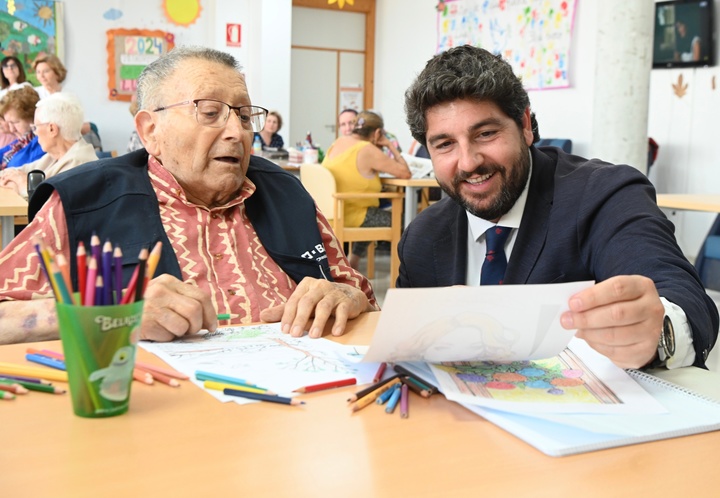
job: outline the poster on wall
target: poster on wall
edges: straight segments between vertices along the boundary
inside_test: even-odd
[[[341,86],[339,95],[340,101],[339,109],[342,110],[349,109],[353,109],[359,112],[363,109],[363,91],[361,85],[355,86]]]
[[[62,61],[64,57],[63,44],[63,3],[51,0],[0,0],[0,48],[3,58],[7,56],[14,56],[23,64],[27,78],[35,87],[39,85],[32,67],[33,62],[38,56],[46,54],[56,54]]]
[[[107,31],[108,82],[109,100],[130,101],[137,87],[137,80],[143,69],[161,55],[166,53],[174,47],[174,36],[170,33],[158,30],[128,29],[115,29]]]
[[[576,0],[447,0],[438,9],[438,37],[437,54],[452,47],[468,44],[481,47],[501,56],[511,64],[515,73],[521,78],[526,89],[547,89],[568,87],[569,53]]]

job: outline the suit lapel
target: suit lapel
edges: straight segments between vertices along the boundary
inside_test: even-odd
[[[513,248],[504,280],[505,284],[525,284],[537,262],[546,241],[554,191],[554,184],[555,162],[547,155],[532,147],[532,157],[533,163],[528,195],[521,222],[521,226]]]
[[[449,197],[440,201],[448,204],[447,213],[449,228],[447,235],[435,241],[433,247],[433,253],[436,283],[437,286],[466,285],[467,253],[467,216],[464,210]]]

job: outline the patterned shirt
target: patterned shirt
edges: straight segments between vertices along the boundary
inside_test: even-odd
[[[230,324],[258,322],[260,310],[286,302],[297,285],[268,255],[246,214],[244,201],[255,192],[255,185],[246,178],[238,197],[224,206],[210,209],[190,203],[176,179],[152,156],[148,163],[151,184],[158,198],[161,220],[178,260],[183,281],[194,284],[209,294],[214,307],[220,313],[239,314]],[[35,218],[0,254],[0,300],[25,300],[51,296],[51,290],[43,275],[32,242],[38,235],[56,252],[62,252],[69,258],[68,233],[62,204],[58,192],[54,192]],[[369,280],[351,268],[326,219],[318,210],[316,218],[327,252],[328,262],[335,282],[348,284],[363,291],[375,308],[379,310]]]

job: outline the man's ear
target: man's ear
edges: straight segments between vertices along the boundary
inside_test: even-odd
[[[531,146],[534,140],[534,136],[532,128],[532,123],[531,112],[530,107],[526,107],[522,120],[523,124],[522,130],[524,138],[528,147]]]
[[[153,156],[160,157],[160,149],[156,135],[157,131],[154,115],[146,110],[139,110],[134,117],[135,124],[139,137],[148,153]]]

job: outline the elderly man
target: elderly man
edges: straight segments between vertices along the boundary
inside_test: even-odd
[[[77,99],[68,94],[62,93],[56,93],[38,102],[34,117],[34,124],[30,127],[37,137],[41,148],[47,153],[39,159],[17,168],[6,169],[0,172],[0,186],[12,188],[19,194],[27,199],[27,175],[30,171],[39,170],[44,172],[45,178],[49,178],[61,172],[97,159],[94,147],[83,140],[80,132],[84,119],[82,106]]]
[[[594,280],[598,283],[572,297],[560,322],[622,368],[664,364],[670,368],[692,365],[702,367],[718,335],[718,310],[706,293],[692,265],[685,259],[673,236],[673,227],[656,205],[654,189],[644,174],[626,165],[615,165],[564,154],[560,149],[532,146],[539,138],[527,93],[507,62],[478,47],[460,46],[433,57],[406,93],[405,109],[412,136],[429,150],[437,180],[448,196],[421,213],[405,231],[399,247],[400,269],[397,287],[419,287],[491,284],[532,284]]]
[[[138,111],[134,120],[145,150],[85,165],[44,182],[31,200],[30,215],[37,213],[29,226],[1,253],[0,288],[0,342],[19,342],[57,337],[57,325],[48,284],[38,282],[39,262],[32,254],[31,238],[38,235],[71,260],[80,240],[87,244],[93,232],[121,245],[129,270],[140,249],[162,241],[163,252],[155,274],[146,291],[141,338],[164,341],[218,326],[217,313],[238,314],[236,322],[281,321],[283,332],[302,336],[311,317],[309,335],[319,338],[330,315],[335,315],[334,335],[343,334],[347,320],[378,307],[368,280],[351,268],[327,222],[296,178],[251,152],[253,132],[262,129],[267,111],[252,104],[238,64],[232,56],[212,49],[187,47],[177,48],[146,67],[138,80]],[[72,265],[72,277],[75,282],[77,269]]]

